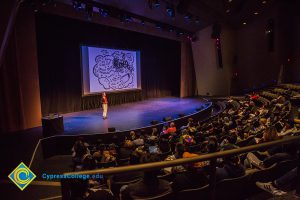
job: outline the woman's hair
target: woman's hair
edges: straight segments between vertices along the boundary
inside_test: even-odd
[[[276,128],[273,126],[271,126],[267,128],[264,133],[263,136],[264,141],[272,141],[278,139],[278,136]]]

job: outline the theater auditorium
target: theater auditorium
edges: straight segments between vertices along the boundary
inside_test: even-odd
[[[293,200],[300,199],[300,11],[300,1],[296,0],[2,0],[0,4],[0,191],[0,199],[26,200],[270,200],[274,199]]]

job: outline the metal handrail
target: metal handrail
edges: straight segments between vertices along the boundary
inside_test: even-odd
[[[183,158],[170,161],[157,162],[127,166],[118,167],[101,169],[73,172],[65,173],[65,175],[69,175],[92,174],[99,174],[108,175],[122,173],[126,173],[136,171],[141,171],[157,169],[181,165],[184,164],[204,161],[211,160],[218,158],[232,156],[237,155],[248,152],[255,151],[265,148],[272,147],[278,145],[280,145],[300,142],[300,136],[292,136],[278,140],[244,147],[237,149],[229,150],[213,153],[202,155],[196,157],[188,158]]]

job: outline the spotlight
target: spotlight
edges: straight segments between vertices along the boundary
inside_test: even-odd
[[[91,20],[93,16],[93,5],[91,4],[87,4],[86,7],[86,15],[88,20]]]
[[[100,16],[105,17],[107,17],[109,15],[107,10],[103,8],[99,8],[99,12]]]
[[[125,15],[125,22],[128,23],[133,21],[132,17],[128,15]]]
[[[155,8],[159,8],[160,7],[160,3],[159,0],[154,0],[154,3],[153,4]]]
[[[148,0],[148,4],[150,9],[155,8],[159,8],[160,7],[160,3],[159,0]]]
[[[161,25],[162,24],[156,23],[156,25],[155,25],[157,29],[161,29],[162,28]]]
[[[73,8],[76,10],[83,10],[84,8],[84,4],[81,2],[77,0],[74,0],[72,4],[73,4]]]
[[[166,11],[169,16],[173,18],[174,16],[175,18],[175,11],[173,7],[174,6],[167,6]]]
[[[184,14],[184,19],[189,22],[191,21],[192,17],[192,15],[190,14],[186,14],[185,16]]]
[[[126,14],[120,14],[119,19],[120,17],[120,22],[123,23],[129,23],[133,21],[132,17]]]

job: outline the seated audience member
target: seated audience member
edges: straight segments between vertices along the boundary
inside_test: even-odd
[[[149,141],[157,141],[158,139],[158,129],[156,128],[152,128],[152,132],[150,136],[148,138]]]
[[[295,168],[293,169],[284,175],[277,179],[272,182],[263,183],[261,182],[256,182],[256,185],[260,188],[276,196],[282,196],[288,193],[282,190],[284,190],[288,188],[294,188],[296,185],[295,199],[300,199],[300,180],[298,177],[297,179],[298,168]]]
[[[89,184],[88,185],[89,181],[90,180],[72,179],[70,185],[70,199],[73,200],[99,200],[97,199],[106,200],[113,200],[115,199],[112,193],[109,189],[105,189],[100,187],[95,188],[91,188]]]
[[[167,130],[167,133],[172,134],[172,133],[176,133],[177,130],[174,122],[171,122],[170,125]]]
[[[117,146],[113,143],[111,144],[109,144],[108,149],[109,152],[112,156],[117,157]]]
[[[169,161],[177,159],[182,158],[184,151],[184,145],[180,143],[177,143],[175,149],[175,154],[169,155],[165,160],[165,161]],[[164,168],[165,173],[174,173],[181,172],[185,170],[183,166],[181,165],[176,166],[172,167]]]
[[[291,135],[297,132],[298,131],[293,121],[287,121],[289,122],[285,122],[283,126],[283,127],[278,135],[281,136]]]
[[[127,182],[135,180],[140,179],[143,177],[143,172],[139,171],[135,171],[137,172],[124,173],[118,174],[113,175],[112,178],[112,185],[116,182]],[[135,158],[131,157],[129,163],[126,164],[129,165],[135,165],[140,163],[138,159],[133,159]]]
[[[241,164],[240,157],[238,156],[233,156],[231,157],[225,157],[223,161],[223,167],[217,167],[216,170],[216,180],[219,181],[225,179],[241,177],[241,176],[245,175],[245,169],[243,165]],[[229,144],[224,147],[223,150],[227,150],[236,149],[236,147],[232,145]]]
[[[75,170],[77,165],[83,164],[82,163],[85,155],[89,155],[90,153],[89,149],[88,149],[86,144],[85,144],[81,138],[79,138],[75,143],[72,149],[72,158],[74,165],[73,171],[74,170]]]
[[[133,140],[133,144],[137,146],[145,145],[144,144],[144,140],[140,133],[137,133],[135,139]]]
[[[125,141],[122,147],[119,149],[118,154],[118,159],[122,159],[129,158],[133,151],[134,144],[133,143],[131,140],[125,140]]]
[[[136,133],[134,131],[130,131],[130,134],[129,139],[133,141],[134,140],[136,139]]]
[[[89,153],[89,149],[86,147],[90,146],[85,142],[83,137],[78,137],[73,146],[71,150],[72,152],[72,157],[75,157],[82,156],[82,154]]]
[[[159,146],[160,152],[162,153],[166,153],[170,151],[171,150],[169,140],[167,139],[161,139],[158,146]]]
[[[279,139],[279,138],[276,128],[273,126],[268,127],[263,133],[263,136],[260,138],[255,138],[255,142],[258,143],[268,142],[273,141]]]
[[[183,190],[190,189],[194,189],[202,187],[208,184],[208,179],[203,169],[200,168],[203,166],[198,166],[200,165],[196,163],[196,164],[191,163],[184,166],[185,170],[185,171],[180,172],[176,173],[173,181],[172,186],[173,191],[177,192]]]
[[[152,170],[150,171],[146,171],[144,172],[144,176],[142,180],[136,183],[130,184],[126,186],[123,186],[120,191],[121,192],[120,197],[121,200],[134,199],[138,199],[149,198],[155,196],[164,194],[167,192],[171,192],[172,190],[168,181],[159,179],[157,177],[158,173],[159,175],[159,170]],[[160,161],[158,157],[155,155],[147,155],[142,159],[142,163],[145,163],[156,162]]]
[[[115,161],[116,159],[117,158],[110,154],[111,153],[107,150],[104,150],[106,151],[103,151],[102,158],[101,162],[104,163],[112,161]]]

